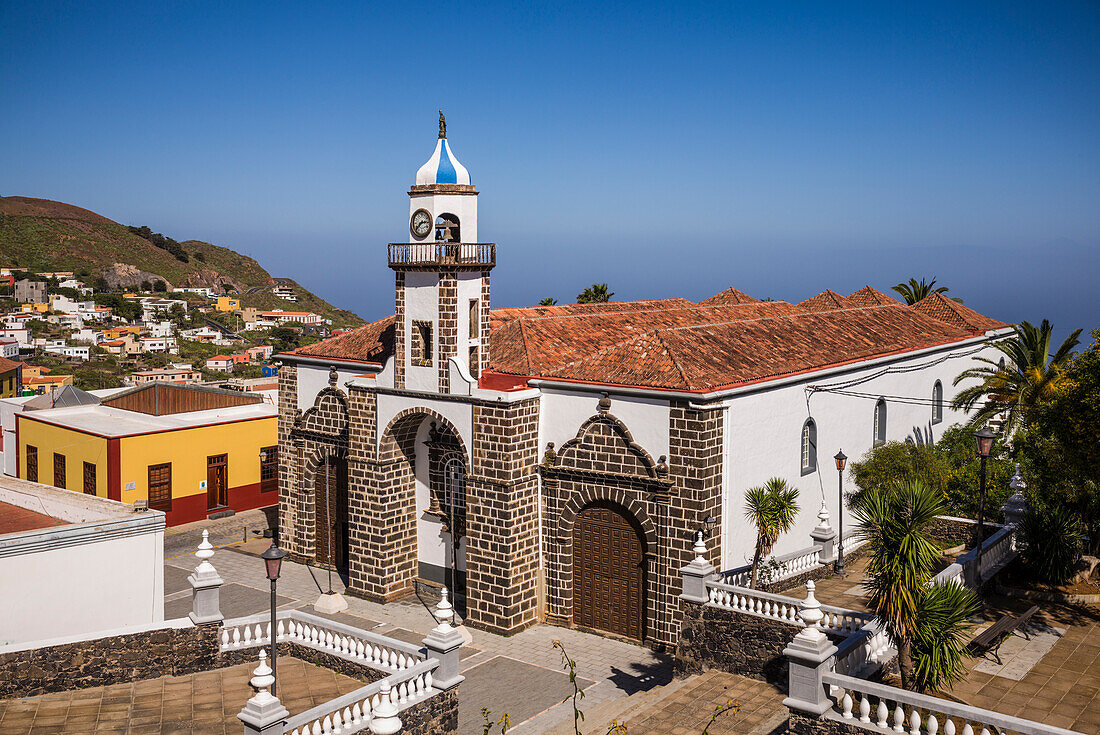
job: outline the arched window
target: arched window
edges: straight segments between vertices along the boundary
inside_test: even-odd
[[[441,242],[461,242],[460,222],[458,217],[454,214],[450,213],[442,213],[436,219],[436,241]]]
[[[801,435],[801,474],[806,475],[814,472],[817,467],[817,439],[816,424],[812,419],[808,419],[803,425]]]
[[[937,380],[934,384],[932,392],[932,424],[940,423],[943,419],[943,389],[941,381]]]
[[[880,398],[876,404],[874,412],[874,423],[873,446],[878,446],[886,443],[887,405],[884,399]]]

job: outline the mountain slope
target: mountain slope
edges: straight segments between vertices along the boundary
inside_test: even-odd
[[[313,311],[333,320],[333,327],[354,326],[364,323],[357,315],[336,308],[299,286],[294,289],[300,298],[297,304],[278,299],[271,294],[272,277],[256,260],[227,248],[195,240],[179,242],[189,261],[183,262],[168,251],[133,233],[126,227],[96,213],[72,205],[48,200],[14,196],[0,198],[0,266],[16,266],[37,272],[74,271],[86,278],[104,277],[112,286],[139,286],[141,282],[159,277],[172,286],[208,286],[219,288],[228,283],[243,294],[252,289],[264,289],[244,296],[245,305]]]

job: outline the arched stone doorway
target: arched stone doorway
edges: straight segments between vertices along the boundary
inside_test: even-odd
[[[348,569],[349,553],[348,470],[346,457],[327,452],[319,460],[314,473],[314,488],[316,531],[316,561],[320,564],[331,564],[338,570],[346,573]]]
[[[643,641],[646,634],[647,582],[646,541],[638,522],[623,507],[607,502],[598,502],[587,506],[578,513],[573,528],[573,624]]]

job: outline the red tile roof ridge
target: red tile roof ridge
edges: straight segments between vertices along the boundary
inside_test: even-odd
[[[858,303],[871,302],[871,304],[884,305],[900,304],[901,302],[885,293],[876,289],[869,284],[847,295],[847,298]]]
[[[909,308],[931,317],[962,328],[983,331],[1005,327],[1010,325],[987,316],[938,292],[933,292]],[[950,312],[950,316],[943,314],[945,310]]]
[[[490,309],[490,316],[499,316],[504,315],[508,312],[543,309],[568,309],[572,307],[596,307],[596,308],[552,314],[545,314],[528,316],[520,314],[508,320],[533,320],[628,314],[644,313],[648,311],[661,311],[692,308],[700,305],[689,300],[678,297],[663,299],[649,299],[615,302],[605,302],[609,308],[599,308],[603,304],[558,304],[547,306],[503,307]],[[615,309],[610,306],[628,306],[638,304],[653,304],[652,308],[642,309]]]

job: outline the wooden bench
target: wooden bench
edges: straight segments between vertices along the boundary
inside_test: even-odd
[[[969,642],[968,647],[972,655],[978,655],[989,650],[993,651],[998,664],[1002,663],[999,657],[999,647],[1014,631],[1026,625],[1030,619],[1039,611],[1039,606],[1033,606],[1019,615],[1015,616],[1008,614],[1004,615],[992,625]],[[1025,637],[1031,640],[1025,629]]]

